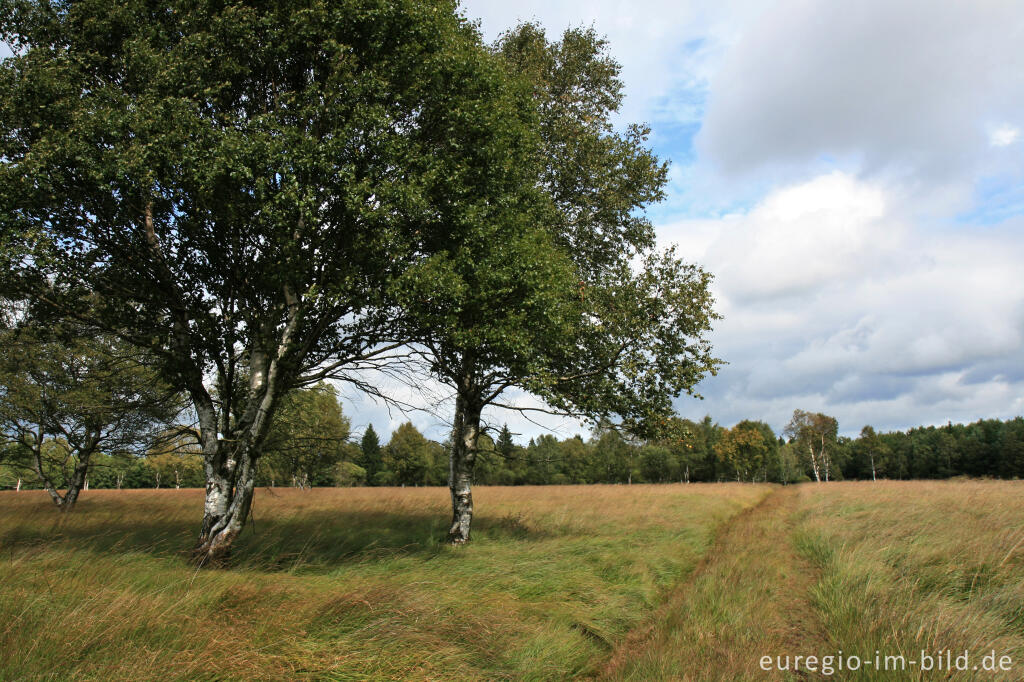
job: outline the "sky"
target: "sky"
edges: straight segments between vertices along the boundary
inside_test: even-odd
[[[525,0],[467,0],[462,7],[490,41],[521,20],[540,22],[553,40],[568,26],[592,26],[609,40],[611,53],[621,64],[626,98],[616,123],[649,122],[655,151],[672,165],[667,199],[649,210],[662,246],[677,244],[682,255],[713,273],[717,309],[723,316],[711,336],[717,356],[729,363],[697,387],[704,400],[682,397],[675,404],[680,415],[700,420],[706,413],[725,427],[747,418],[763,420],[780,432],[796,408],[835,415],[844,434],[855,436],[866,423],[882,430],[1024,415],[1024,50],[1024,11],[1016,0],[859,0],[855,2],[769,1]],[[399,387],[400,398],[435,410],[403,412],[385,407],[341,386],[344,408],[358,432],[371,422],[383,436],[408,419],[437,441],[446,436],[444,395]],[[549,430],[562,438],[583,431],[576,422],[492,411],[485,418],[495,428],[506,421],[521,441]],[[533,398],[512,396],[520,405],[537,405]]]
[[[729,363],[697,387],[704,400],[683,397],[675,403],[680,415],[698,419],[707,414],[726,427],[746,418],[763,420],[780,432],[796,408],[835,415],[844,434],[855,436],[866,423],[885,430],[1024,414],[1024,50],[1024,10],[1016,1],[860,0],[856,3],[598,0],[586,2],[466,0],[462,8],[490,40],[522,20],[540,22],[553,40],[568,26],[590,26],[609,39],[611,53],[621,63],[626,99],[618,123],[645,121],[653,127],[652,146],[672,166],[668,199],[649,211],[662,245],[678,244],[682,255],[712,272],[720,320],[711,336],[717,356]],[[541,427],[517,422],[524,438]],[[564,435],[573,425],[547,423]]]

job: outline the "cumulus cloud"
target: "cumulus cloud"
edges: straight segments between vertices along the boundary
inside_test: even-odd
[[[695,258],[716,274],[716,290],[724,316],[714,336],[717,351],[731,364],[701,389],[708,399],[704,404],[680,401],[679,410],[694,417],[708,411],[726,424],[751,416],[764,418],[780,429],[795,408],[818,410],[839,416],[844,431],[855,433],[865,422],[884,428],[1020,413],[1024,384],[1024,283],[1017,274],[1024,251],[1024,221],[987,229],[965,228],[939,230],[911,223],[901,213],[902,197],[895,191],[843,173],[835,172],[771,193],[746,213],[712,221],[696,221],[691,227],[703,238],[684,241]],[[688,232],[691,226],[684,221],[662,231],[665,242]]]
[[[1020,129],[1012,125],[1004,124],[994,128],[990,133],[989,138],[990,145],[994,147],[1005,147],[1014,144],[1020,137]]]
[[[592,26],[601,35],[609,38],[611,54],[620,62],[627,96],[623,110],[623,121],[649,121],[655,118],[692,121],[700,117],[702,106],[695,106],[694,93],[698,94],[697,105],[703,97],[700,93],[725,45],[729,44],[748,22],[753,21],[765,5],[759,0],[699,0],[692,2],[676,2],[668,0],[637,0],[627,3],[616,0],[595,0],[587,3],[532,0],[510,3],[503,0],[467,0],[461,3],[464,14],[470,19],[479,20],[485,37],[492,41],[502,32],[524,21],[540,22],[547,30],[550,38],[555,39],[567,27]]]
[[[712,80],[706,119],[697,144],[706,157],[728,172],[741,172],[767,165],[806,164],[826,158],[841,158],[866,170],[895,169],[932,182],[976,169],[994,141],[1012,141],[1024,107],[1024,55],[1019,48],[1024,29],[1024,14],[1017,3],[1000,0],[957,2],[953,0],[866,0],[838,3],[785,0],[776,4],[741,36]],[[988,137],[993,121],[1000,126],[995,137]]]

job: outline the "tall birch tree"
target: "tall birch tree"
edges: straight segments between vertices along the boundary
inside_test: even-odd
[[[819,413],[813,413],[797,409],[784,430],[785,435],[797,443],[797,448],[806,458],[816,482],[829,481],[832,477],[832,453],[837,443],[838,424],[835,418]]]
[[[473,513],[472,482],[484,409],[505,406],[501,397],[515,387],[540,396],[555,412],[622,424],[636,433],[668,420],[672,398],[687,390],[718,365],[704,336],[715,316],[708,288],[710,275],[668,253],[655,252],[653,227],[643,214],[644,206],[661,198],[667,169],[646,147],[647,128],[635,125],[616,133],[610,121],[622,101],[617,64],[606,55],[606,44],[590,30],[569,30],[553,44],[536,25],[525,24],[504,35],[494,47],[508,72],[528,88],[540,135],[537,156],[522,163],[533,173],[532,192],[498,183],[476,186],[476,193],[491,197],[490,206],[515,205],[517,212],[480,215],[474,226],[478,237],[436,252],[434,275],[415,282],[402,298],[432,375],[453,390],[455,399],[449,473],[452,514],[447,541],[457,545],[469,541]],[[444,281],[444,295],[431,299],[426,290]]]
[[[206,479],[206,504],[194,555],[200,564],[224,559],[250,512],[256,466],[276,409],[286,392],[330,378],[360,382],[356,370],[388,360],[393,330],[381,292],[424,251],[423,243],[441,231],[435,201],[458,197],[461,168],[481,168],[478,158],[504,159],[515,127],[494,127],[495,120],[516,121],[475,31],[447,0],[369,0],[257,2],[61,2],[10,0],[0,15],[0,35],[15,51],[0,67],[0,252],[7,287],[54,315],[85,318],[79,300],[89,294],[103,301],[84,321],[152,352],[169,384],[189,395],[197,417]],[[462,197],[461,205],[471,213],[474,199]]]

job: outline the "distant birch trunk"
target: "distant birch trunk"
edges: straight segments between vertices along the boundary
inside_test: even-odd
[[[42,450],[44,439],[44,434],[41,427],[37,435],[37,439],[32,451],[33,457],[33,467],[38,478],[51,497],[56,507],[63,513],[72,511],[83,488],[87,486],[87,476],[90,465],[90,460],[100,441],[100,434],[98,429],[87,430],[73,460],[74,464],[70,475],[66,481],[66,489],[63,496],[59,491],[43,465]]]
[[[813,473],[816,482],[821,482],[820,469],[817,457],[813,447],[813,444],[809,443],[808,446],[809,455]]]

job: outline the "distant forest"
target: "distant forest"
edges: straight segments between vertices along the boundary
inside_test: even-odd
[[[827,415],[798,411],[780,435],[764,422],[745,420],[728,429],[716,424],[709,415],[699,422],[676,418],[666,431],[673,435],[657,441],[639,442],[610,429],[595,429],[587,440],[579,435],[562,440],[545,434],[520,444],[505,425],[495,433],[482,436],[474,472],[475,483],[489,485],[610,484],[739,481],[790,483],[818,480],[940,479],[958,476],[1004,478],[1024,477],[1024,417],[879,433],[866,425],[856,439],[838,435],[838,421]],[[448,444],[429,440],[409,422],[398,427],[384,444],[371,425],[356,437],[331,385],[323,384],[291,394],[280,412],[255,479],[259,486],[439,486],[448,483]],[[203,462],[195,446],[181,439],[141,456],[101,453],[94,457],[87,479],[91,488],[132,488],[203,487]],[[0,489],[42,487],[28,465],[9,458],[0,469]],[[66,457],[54,455],[47,460],[50,477],[58,486],[71,472]],[[53,455],[62,451],[55,442]]]

